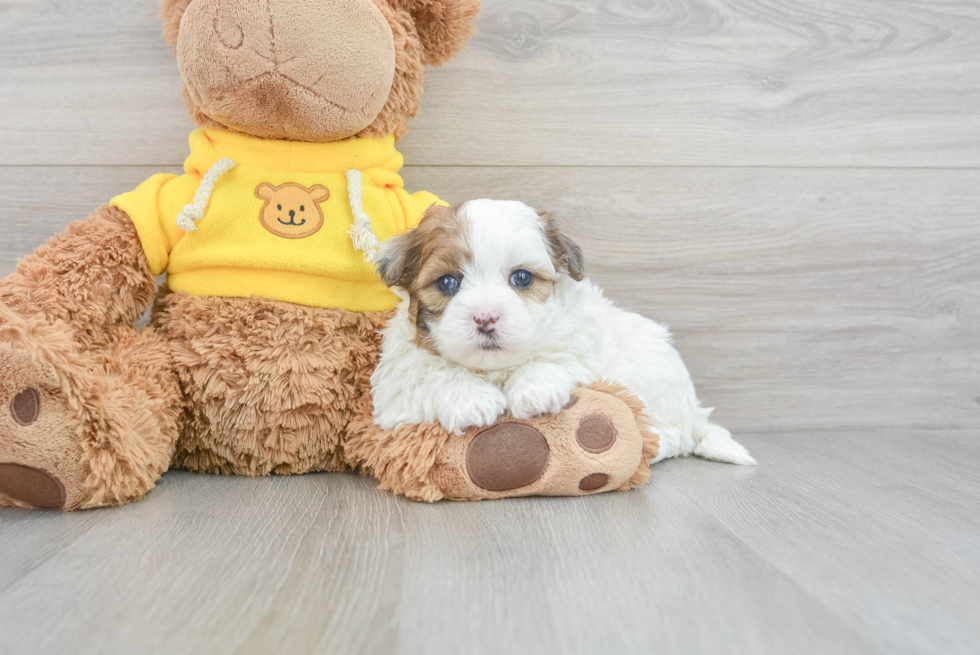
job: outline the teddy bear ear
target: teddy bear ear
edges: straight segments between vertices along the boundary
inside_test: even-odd
[[[176,48],[178,34],[181,20],[187,8],[193,0],[160,0],[158,14],[162,24],[162,32],[165,39],[172,49]]]
[[[480,0],[407,0],[408,9],[414,20],[424,50],[425,64],[438,66],[447,61],[459,52],[469,38],[475,34],[475,19],[480,10]]]
[[[256,187],[255,192],[256,197],[263,200],[269,200],[276,194],[276,187],[269,183],[261,183]]]
[[[311,199],[318,203],[327,200],[329,197],[329,190],[325,187],[321,185],[315,185],[309,189]]]

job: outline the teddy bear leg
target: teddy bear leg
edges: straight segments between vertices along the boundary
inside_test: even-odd
[[[181,399],[166,343],[152,329],[137,333],[131,326],[152,299],[155,281],[148,268],[134,227],[125,214],[105,205],[84,221],[74,224],[19,263],[14,274],[0,280],[0,504],[67,510],[128,502],[143,496],[168,465],[176,436]]]
[[[623,490],[645,483],[650,474],[648,461],[658,455],[658,436],[647,426],[640,401],[616,384],[598,383],[575,390],[570,404],[558,415],[547,415],[519,421],[505,415],[490,427],[469,429],[463,436],[450,435],[438,425],[407,426],[387,433],[361,424],[361,434],[347,443],[348,455],[360,457],[362,469],[381,479],[380,487],[423,501],[488,499],[534,495],[576,496],[615,490]]]
[[[66,332],[41,321],[15,317],[4,307],[0,313],[0,346],[0,504],[43,509],[70,510],[127,503],[141,498],[168,467],[179,430],[180,394],[166,345],[151,328],[138,333],[130,328],[119,328],[104,342],[82,352]]]

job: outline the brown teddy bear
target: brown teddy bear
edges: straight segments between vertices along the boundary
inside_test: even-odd
[[[285,0],[269,4],[240,0],[162,0],[163,33],[178,59],[189,113],[201,128],[192,133],[184,175],[156,175],[68,228],[19,263],[14,273],[0,281],[0,446],[0,504],[66,510],[123,504],[142,498],[169,467],[212,473],[256,475],[355,470],[379,477],[382,487],[420,500],[493,498],[534,494],[577,495],[629,487],[646,481],[658,438],[640,421],[638,400],[606,383],[578,389],[563,412],[520,422],[504,416],[495,424],[454,438],[437,425],[410,425],[388,433],[373,426],[369,377],[377,361],[379,332],[397,299],[376,277],[371,261],[380,241],[415,226],[427,207],[442,202],[427,192],[408,194],[398,174],[403,159],[393,145],[417,111],[424,64],[439,65],[457,53],[472,33],[479,0]],[[134,323],[153,302],[150,327],[137,331]],[[156,275],[167,272],[167,285],[157,290]]]

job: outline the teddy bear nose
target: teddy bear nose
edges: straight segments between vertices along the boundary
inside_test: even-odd
[[[291,219],[295,217],[295,210],[289,210],[289,215]]]

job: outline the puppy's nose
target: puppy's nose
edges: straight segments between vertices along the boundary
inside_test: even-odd
[[[482,331],[490,331],[495,329],[495,325],[499,319],[499,315],[498,314],[485,311],[474,313],[474,320],[477,324],[479,329]]]

